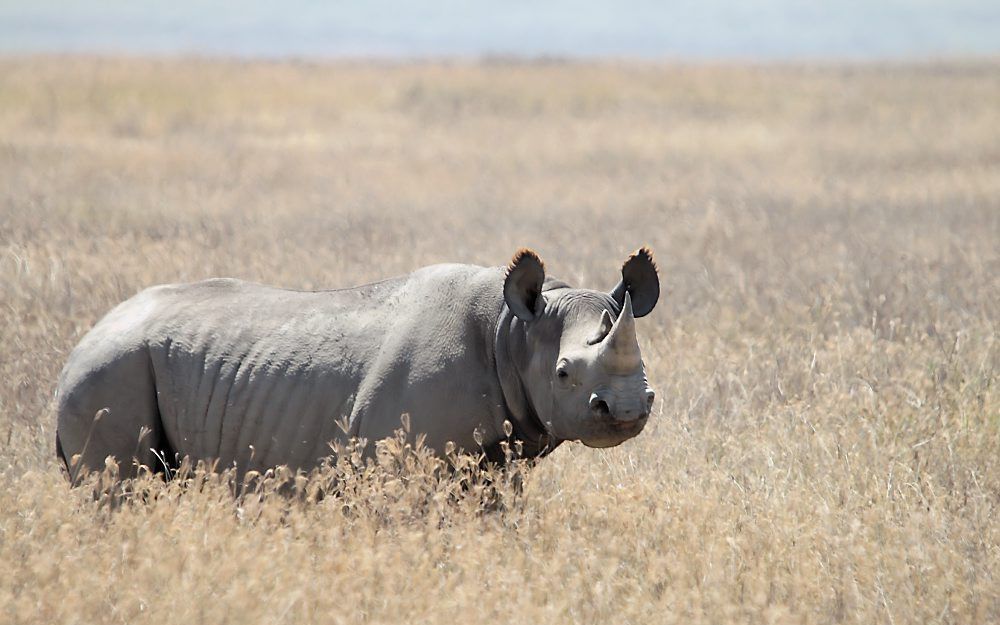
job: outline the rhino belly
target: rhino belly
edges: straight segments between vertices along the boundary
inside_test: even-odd
[[[182,457],[187,456],[194,460],[218,461],[218,468],[236,467],[238,471],[261,470],[278,465],[307,470],[314,467],[330,453],[330,442],[346,437],[341,427],[350,415],[357,384],[350,372],[329,363],[322,365],[290,359],[258,358],[248,354],[241,356],[212,356],[173,347],[163,351],[159,369],[154,358],[158,404],[165,433],[173,449]]]

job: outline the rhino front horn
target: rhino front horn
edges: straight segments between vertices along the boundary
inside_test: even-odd
[[[630,294],[626,292],[622,309],[603,342],[601,351],[607,366],[615,370],[630,372],[640,365],[641,357],[635,329],[635,321]]]

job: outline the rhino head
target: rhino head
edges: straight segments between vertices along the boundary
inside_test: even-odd
[[[646,315],[654,308],[659,296],[659,282],[656,267],[649,248],[642,248],[627,259],[622,268],[622,278],[610,292],[571,288],[560,282],[546,279],[542,261],[530,250],[520,250],[508,267],[503,293],[507,309],[508,355],[516,372],[500,373],[506,395],[517,394],[511,412],[522,420],[527,419],[540,425],[545,444],[550,446],[563,440],[578,440],[591,447],[611,447],[635,436],[645,427],[656,394],[648,383],[636,335],[635,319]],[[516,389],[509,379],[516,377]]]

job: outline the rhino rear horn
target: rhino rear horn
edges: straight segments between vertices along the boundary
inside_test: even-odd
[[[534,251],[523,248],[517,252],[508,266],[503,289],[504,299],[510,310],[520,319],[524,321],[531,321],[538,318],[544,309],[545,303],[542,290],[545,277],[544,264]]]
[[[595,333],[588,341],[588,345],[593,345],[601,342],[610,332],[613,326],[614,321],[611,316],[608,310],[603,310],[599,327]]]
[[[626,294],[631,295],[635,318],[643,317],[653,310],[659,298],[660,288],[657,269],[651,250],[644,246],[630,256],[622,266],[622,279],[611,292],[611,297],[623,306]]]

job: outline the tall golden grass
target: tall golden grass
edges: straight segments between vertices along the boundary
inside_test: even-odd
[[[254,63],[59,57],[0,60],[0,623],[745,623],[988,623],[1000,620],[1000,341],[1000,68],[993,62],[919,65],[779,66],[579,64]],[[118,509],[66,484],[54,455],[53,383],[70,348],[107,309],[147,285],[224,275],[300,288],[354,285],[442,260],[500,265],[521,245],[538,249],[552,274],[582,286],[610,289],[625,256],[642,243],[654,246],[665,294],[638,330],[651,381],[659,392],[654,419],[638,438],[610,451],[568,444],[523,473],[524,492],[493,512],[483,512],[484,484],[470,471],[465,487],[420,452],[388,443],[377,466],[360,466],[346,453],[317,480],[338,478],[339,495],[313,503],[270,493],[236,499],[224,478],[194,471],[169,485],[145,479]]]

